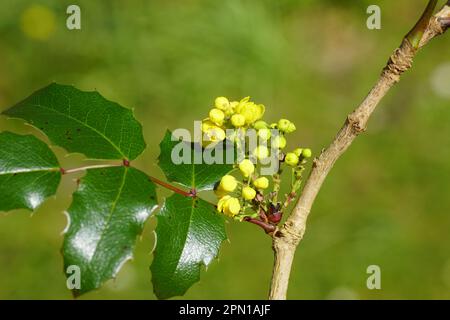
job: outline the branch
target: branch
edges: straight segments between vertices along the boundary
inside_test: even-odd
[[[273,233],[273,247],[275,259],[269,298],[277,300],[286,299],[290,273],[295,251],[305,232],[308,215],[325,179],[337,160],[347,149],[358,135],[365,131],[369,118],[381,100],[392,87],[399,81],[402,74],[411,68],[414,57],[419,49],[426,45],[429,41],[445,32],[450,23],[450,0],[435,16],[431,15],[438,1],[430,0],[424,13],[415,26],[405,37],[400,46],[393,53],[375,85],[357,109],[347,116],[346,121],[329,147],[323,151],[319,157],[314,160],[313,167],[304,188],[301,196],[287,221]]]

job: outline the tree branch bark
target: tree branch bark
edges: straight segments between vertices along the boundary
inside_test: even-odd
[[[340,156],[344,153],[359,134],[365,131],[369,118],[379,103],[389,90],[399,81],[402,74],[411,68],[414,57],[419,49],[426,45],[429,41],[445,32],[450,25],[450,0],[435,16],[431,15],[437,1],[431,0],[424,14],[414,28],[404,39],[400,46],[393,53],[375,85],[363,101],[347,118],[334,140],[313,163],[313,167],[300,197],[295,207],[285,223],[276,230],[273,235],[274,265],[269,299],[280,300],[286,299],[290,273],[295,252],[305,232],[308,215],[325,179]],[[420,38],[416,37],[420,31]],[[426,18],[426,24],[422,23]],[[422,25],[422,30],[418,26]]]

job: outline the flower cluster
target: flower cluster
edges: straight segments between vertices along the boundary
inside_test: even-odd
[[[255,103],[250,101],[250,97],[247,97],[239,101],[230,101],[224,97],[217,97],[214,106],[209,112],[208,118],[204,119],[202,123],[202,130],[207,139],[205,141],[216,142],[223,141],[226,137],[225,129],[234,128],[244,130],[254,124],[255,122],[263,117],[265,110],[264,105]]]
[[[311,149],[305,148],[297,148],[289,152],[284,152],[287,145],[287,135],[297,130],[294,123],[286,119],[281,119],[277,122],[269,124],[262,119],[265,112],[264,105],[255,103],[247,97],[239,101],[230,101],[224,97],[217,97],[213,108],[209,111],[209,117],[203,120],[202,125],[203,134],[209,139],[209,143],[222,141],[227,138],[235,142],[237,147],[246,149],[241,151],[245,157],[234,166],[240,173],[224,175],[216,185],[214,190],[219,199],[217,206],[218,211],[237,220],[259,219],[266,223],[278,224],[282,209],[292,201],[300,187],[302,173],[306,162],[312,155]],[[227,129],[233,129],[237,132],[244,133],[253,129],[259,142],[257,146],[249,151],[246,146],[240,145],[236,135],[229,137]],[[292,174],[291,188],[282,203],[278,200],[281,184],[281,173],[286,166],[290,167]],[[260,162],[270,156],[275,156],[279,166],[276,172],[268,176],[263,176]]]

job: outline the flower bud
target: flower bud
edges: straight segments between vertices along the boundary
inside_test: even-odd
[[[245,125],[246,120],[244,116],[240,114],[234,114],[233,116],[232,114],[231,121],[232,125],[236,127],[241,127]]]
[[[285,119],[280,119],[278,122],[278,128],[279,130],[284,132],[288,129],[290,122],[289,120]]]
[[[233,217],[237,215],[240,211],[241,207],[238,199],[233,197],[231,197],[227,200],[226,200],[223,206],[223,213],[227,215],[228,216]]]
[[[217,207],[217,209],[219,212],[223,212],[223,207],[226,201],[232,197],[228,195],[224,195],[226,196],[221,197],[218,202]]]
[[[209,115],[209,119],[216,124],[219,125],[219,126],[223,124],[223,121],[225,117],[225,115],[223,111],[219,109],[215,108],[214,108],[210,110]]]
[[[237,186],[237,183],[236,178],[230,175],[226,175],[224,176],[223,176],[220,182],[219,187],[222,190],[227,192],[231,192],[235,190]]]
[[[291,166],[293,166],[293,167],[297,165],[299,161],[299,157],[294,153],[293,152],[291,153],[287,153],[285,157],[285,163],[286,163]]]
[[[238,199],[227,195],[223,197],[218,201],[217,210],[231,217],[235,216],[236,215],[240,212],[241,207]]]
[[[248,178],[255,170],[255,167],[253,163],[249,159],[245,159],[239,164],[239,168],[244,177]]]
[[[244,187],[242,191],[242,195],[245,200],[249,200],[249,201],[254,199],[256,195],[256,191],[252,188],[247,186],[245,187]]]
[[[278,129],[283,132],[287,133],[291,133],[295,131],[296,129],[295,125],[290,121],[286,119],[280,119],[278,123]]]
[[[269,180],[265,177],[261,177],[257,179],[252,184],[258,189],[264,189],[268,188],[269,184]]]
[[[296,155],[298,156],[296,157],[300,157],[302,154],[303,149],[301,148],[297,148],[292,152]]]
[[[222,128],[215,126],[211,126],[213,127],[209,127],[205,132],[204,140],[214,142],[222,141],[226,138],[226,134],[224,130]]]
[[[272,147],[278,149],[282,149],[286,147],[287,142],[285,137],[281,135],[279,135],[274,138],[272,142]]]
[[[260,129],[259,131],[258,129],[258,134],[259,138],[263,140],[264,141],[266,141],[270,139],[271,135],[271,133],[269,129]]]
[[[254,151],[254,155],[255,155],[257,159],[262,160],[268,157],[269,155],[269,151],[267,147],[263,145],[256,147]]]
[[[305,149],[303,149],[302,154],[304,158],[310,158],[312,155],[312,153],[311,149],[307,148]]]
[[[225,97],[217,97],[215,100],[215,107],[223,111],[227,109],[228,109],[230,104],[228,99]]]
[[[255,130],[268,129],[269,127],[269,126],[265,121],[261,120],[257,121],[256,121],[253,126]]]

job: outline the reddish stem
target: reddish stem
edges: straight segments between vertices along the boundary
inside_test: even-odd
[[[244,221],[257,225],[263,229],[267,234],[269,234],[275,231],[276,227],[270,224],[260,220],[251,218],[250,217],[246,217],[245,219],[244,217]]]
[[[179,188],[160,180],[154,177],[150,177],[150,180],[159,185],[176,193],[187,197],[195,197],[196,195],[192,190],[189,192],[187,192]]]

